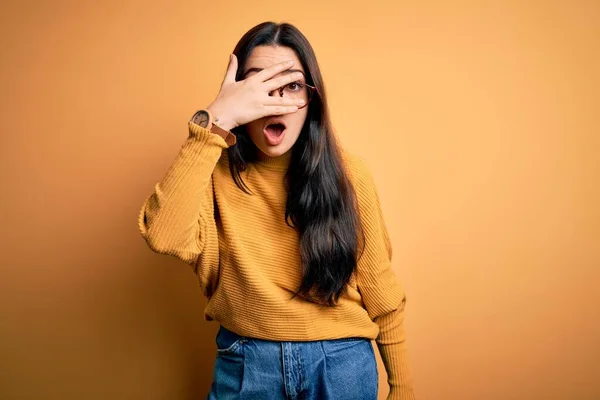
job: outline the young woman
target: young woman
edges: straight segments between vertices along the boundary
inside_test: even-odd
[[[340,149],[333,134],[322,77],[312,47],[302,33],[292,25],[268,22],[258,25],[245,34],[235,48],[219,94],[209,106],[196,112],[188,123],[189,134],[171,167],[142,207],[138,222],[142,234],[152,251],[175,256],[193,266],[208,302],[204,317],[220,322],[213,385],[208,399],[377,399],[378,380],[376,360],[371,342],[375,338],[387,371],[390,390],[389,399],[414,399],[406,353],[403,320],[405,295],[391,268],[391,246],[372,177],[363,162]]]

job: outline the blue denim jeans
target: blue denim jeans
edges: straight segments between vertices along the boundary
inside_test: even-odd
[[[268,341],[243,337],[221,327],[216,338],[217,346],[217,358],[215,362],[213,383],[208,400],[219,400],[241,399],[250,400],[294,400],[298,399],[307,400],[376,400],[378,389],[378,374],[374,350],[370,340],[362,338],[357,338],[304,342],[284,342]]]

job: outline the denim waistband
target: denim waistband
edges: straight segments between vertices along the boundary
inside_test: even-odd
[[[278,341],[266,339],[262,339],[245,336],[242,336],[228,329],[221,325],[219,331],[219,335],[227,342],[232,342],[241,339],[256,340],[274,342],[292,342],[297,343],[306,342],[331,341],[345,341],[364,340],[369,341],[372,340],[367,338],[361,337],[350,337],[331,339],[310,340],[304,341]]]

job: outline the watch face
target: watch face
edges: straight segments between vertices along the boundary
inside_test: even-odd
[[[204,128],[208,126],[210,120],[210,116],[207,110],[200,110],[196,112],[192,118],[192,122]]]

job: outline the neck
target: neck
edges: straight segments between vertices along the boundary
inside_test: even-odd
[[[292,150],[290,149],[285,153],[279,156],[272,157],[265,154],[262,151],[258,150],[257,159],[256,164],[266,167],[276,169],[287,170],[291,160]]]

